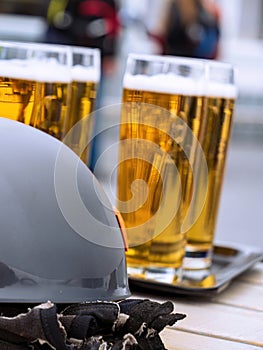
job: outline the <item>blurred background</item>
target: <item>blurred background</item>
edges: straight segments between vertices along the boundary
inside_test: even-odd
[[[215,58],[235,64],[237,71],[237,83],[239,91],[236,108],[234,124],[227,162],[225,178],[219,214],[216,237],[216,241],[228,241],[263,247],[263,206],[261,200],[263,196],[263,0],[211,0],[210,4],[215,5],[219,13],[220,36],[217,51]],[[122,80],[127,54],[131,52],[154,53],[162,53],[162,46],[158,31],[163,13],[163,6],[166,0],[116,0],[119,27],[114,38],[114,48],[105,54],[103,61],[103,73],[99,96],[98,107],[113,105],[121,102]],[[50,22],[48,18],[49,0],[0,0],[0,40],[15,40],[39,42],[45,42],[51,40],[47,35],[50,28]],[[102,168],[96,170],[95,174],[104,186],[110,197],[114,200],[114,194],[106,180],[106,174],[112,170],[117,159],[117,153],[113,152]],[[117,128],[111,128],[96,140],[95,154],[97,158],[111,144],[118,140],[118,132]],[[98,122],[106,125],[118,120],[119,115],[109,112],[106,118],[101,118]],[[55,0],[56,5],[65,2],[64,0]]]

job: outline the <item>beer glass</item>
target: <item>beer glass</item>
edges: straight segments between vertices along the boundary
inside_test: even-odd
[[[200,133],[204,110],[204,88],[205,66],[203,61],[191,59],[152,55],[143,55],[129,54],[123,81],[123,95],[120,127],[119,156],[117,175],[117,207],[124,219],[128,238],[127,264],[129,273],[150,278],[157,275],[168,276],[174,281],[181,281],[182,263],[185,251],[185,234],[182,230],[182,225],[192,204],[191,200],[196,187],[194,161],[197,153],[200,160],[200,165],[206,169],[206,164],[197,139]]]
[[[0,44],[0,100],[1,116],[13,119],[35,127],[61,140],[64,133],[63,130],[65,121],[67,117],[70,96],[69,91],[71,60],[71,53],[69,48],[65,46],[18,42],[2,41]]]
[[[235,101],[237,94],[234,77],[235,70],[231,64],[215,61],[206,61],[206,85],[205,83],[206,109],[203,117],[202,130],[199,139],[206,159],[208,170],[207,192],[204,195],[204,189],[200,184],[196,194],[195,203],[189,216],[195,215],[195,211],[201,212],[195,223],[188,228],[186,232],[187,237],[186,254],[184,261],[184,268],[189,269],[206,269],[210,267],[211,263],[215,233],[217,219],[225,169],[225,165],[233,120]],[[198,160],[196,160],[196,167],[199,168],[199,179],[202,179],[202,169],[199,165]],[[199,200],[205,196],[205,203]]]
[[[101,66],[100,65],[100,50],[98,49],[71,46],[72,57],[71,80],[70,94],[71,94],[68,118],[65,123],[65,127],[66,143],[88,166],[90,162],[90,157],[91,145],[88,140],[91,140],[94,126],[94,121],[91,115],[95,108],[97,90],[100,79]]]

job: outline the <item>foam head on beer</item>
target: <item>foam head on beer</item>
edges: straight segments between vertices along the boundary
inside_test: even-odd
[[[137,56],[131,54],[128,59],[126,72],[123,81],[123,87],[132,90],[140,90],[152,92],[167,93],[181,95],[185,95],[204,96],[204,73],[203,75],[204,63],[200,60],[195,60],[188,58],[183,58],[163,56],[156,56],[157,60],[155,61],[155,56],[150,56],[146,55],[141,57],[146,59],[148,66],[142,66],[141,69],[137,62],[136,67],[134,62],[137,58]],[[150,57],[153,57],[151,62]]]
[[[47,59],[43,60],[33,59],[21,60],[17,59],[9,60],[0,60],[0,76],[8,78],[28,80],[32,81],[45,82],[51,82],[69,83],[71,79],[68,66],[61,64],[53,59]]]
[[[88,82],[98,83],[100,79],[100,71],[95,67],[87,67],[80,65],[76,65],[72,67],[71,72],[71,79],[74,81],[85,82],[90,81]]]

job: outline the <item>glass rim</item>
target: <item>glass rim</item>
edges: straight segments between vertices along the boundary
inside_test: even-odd
[[[93,55],[99,55],[101,54],[101,50],[99,48],[95,48],[82,46],[68,45],[74,54],[75,52],[80,53],[85,53],[85,54],[89,53]]]
[[[36,49],[40,49],[40,51],[54,52],[64,53],[62,52],[68,53],[69,49],[68,45],[58,44],[53,44],[37,42],[26,42],[22,41],[0,40],[0,50],[3,46],[3,48],[14,48],[25,49],[25,50],[29,49],[29,48],[33,50],[36,48]]]
[[[205,65],[205,60],[202,59],[189,57],[181,56],[164,55],[154,54],[133,53],[128,53],[127,57],[127,61],[132,59],[135,60],[143,60],[147,62],[155,62],[172,63],[177,64],[175,63],[182,64],[192,63],[196,66],[200,66],[201,67]]]

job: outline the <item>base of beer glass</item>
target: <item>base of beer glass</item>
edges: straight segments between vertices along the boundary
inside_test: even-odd
[[[129,266],[127,267],[128,275],[135,278],[145,279],[148,280],[152,280],[160,282],[172,284],[180,282],[182,279],[183,270],[182,267],[178,268],[160,267],[143,267]]]
[[[212,256],[213,252],[212,248],[210,249],[196,249],[191,246],[189,248],[187,245],[185,252],[185,256],[183,262],[183,269],[186,270],[195,270],[208,269],[211,267],[212,263]]]

